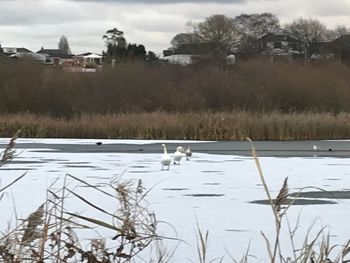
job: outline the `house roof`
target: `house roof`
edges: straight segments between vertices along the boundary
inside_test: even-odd
[[[8,53],[9,53],[13,54],[18,52],[29,53],[33,53],[32,51],[26,48],[22,47],[18,48],[19,47],[3,47],[1,48],[5,54]],[[6,52],[7,51],[9,52]]]
[[[346,34],[344,35],[343,35],[332,41],[331,43],[338,44],[340,44],[344,46],[350,46],[350,34]]]
[[[88,52],[86,53],[81,54],[75,56],[77,57],[90,58],[103,58],[103,57],[102,55],[90,52]]]
[[[215,48],[215,45],[212,43],[187,43],[181,45],[176,49],[174,50],[173,54],[178,54],[197,55],[203,55],[212,53]]]
[[[335,41],[349,41],[350,43],[350,34],[345,34],[341,36],[334,40]]]
[[[98,58],[99,59],[104,57],[102,55],[94,54],[95,53],[84,56],[84,58]]]
[[[168,56],[173,55],[174,51],[171,49],[166,49],[168,50],[163,50],[163,55],[164,57]]]
[[[68,54],[59,49],[43,49],[43,48],[36,53],[41,54],[43,54],[47,55],[51,57],[64,58],[71,58],[75,55],[69,54]]]
[[[268,33],[259,39],[261,40],[259,41],[268,42],[282,41],[293,42],[297,42],[299,41],[295,39],[287,34],[279,33],[281,34],[272,33]]]
[[[87,52],[85,53],[84,53],[76,55],[78,57],[83,57],[94,53],[90,52]]]
[[[17,52],[23,52],[30,53],[34,53],[30,50],[22,47],[21,48],[17,48]]]
[[[329,46],[330,46],[333,51],[340,52],[344,51],[349,52],[350,52],[350,34],[346,34],[330,42]]]

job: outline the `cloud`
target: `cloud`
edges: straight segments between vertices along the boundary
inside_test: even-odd
[[[5,46],[24,46],[36,51],[42,46],[49,48],[56,48],[60,37],[63,33],[67,37],[73,52],[80,53],[87,51],[101,52],[105,48],[102,37],[106,30],[116,27],[125,32],[125,36],[128,42],[144,44],[148,50],[152,50],[158,53],[169,47],[172,37],[181,32],[186,32],[186,22],[190,21],[197,22],[202,21],[207,17],[214,14],[224,14],[231,17],[244,13],[253,13],[270,12],[275,14],[280,18],[282,23],[289,22],[298,17],[316,18],[330,27],[340,24],[350,25],[350,0],[344,0],[247,0],[102,0],[0,0],[0,43]]]
[[[111,3],[120,3],[127,4],[132,3],[132,4],[136,3],[149,4],[167,4],[188,3],[193,3],[197,4],[208,3],[214,3],[218,4],[223,3],[228,4],[244,2],[247,0],[71,0],[69,1],[82,2],[97,2],[102,3],[100,2]]]

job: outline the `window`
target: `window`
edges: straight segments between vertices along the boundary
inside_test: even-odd
[[[297,50],[298,47],[296,43],[292,42],[293,43],[288,43],[288,47],[292,49],[293,50]]]
[[[282,43],[280,42],[274,42],[274,48],[282,48]]]

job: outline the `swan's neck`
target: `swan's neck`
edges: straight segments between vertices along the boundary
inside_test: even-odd
[[[164,154],[167,154],[167,150],[166,146],[163,146]]]

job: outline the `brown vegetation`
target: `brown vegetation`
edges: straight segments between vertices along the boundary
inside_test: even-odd
[[[110,68],[106,66],[104,70],[95,74],[73,73],[68,73],[58,69],[21,61],[0,61],[0,113],[29,112],[33,113],[69,117],[85,113],[100,113],[141,112],[164,111],[168,112],[211,111],[224,111],[241,110],[259,112],[273,111],[292,112],[314,111],[331,112],[350,111],[350,91],[349,87],[350,79],[349,69],[341,64],[328,62],[324,64],[319,63],[309,64],[277,62],[271,63],[264,59],[242,61],[236,70],[226,70],[216,67],[202,66],[186,67],[166,65],[147,65],[138,63],[120,64],[115,68]]]
[[[156,139],[242,140],[247,136],[257,139],[274,139],[279,140],[304,139],[345,138],[349,135],[350,89],[350,76],[348,67],[337,63],[318,63],[308,64],[279,62],[271,63],[265,59],[242,61],[236,69],[226,71],[219,67],[200,66],[186,67],[167,65],[148,65],[137,63],[121,64],[114,68],[105,67],[103,71],[95,74],[73,73],[64,72],[58,68],[44,66],[27,61],[0,60],[0,136],[9,136],[19,128],[23,129],[25,137],[137,138]]]
[[[170,113],[161,112],[141,113],[132,113],[85,115],[73,117],[69,119],[42,115],[28,114],[20,114],[0,115],[0,137],[11,136],[16,130],[21,129],[23,137],[56,138],[100,138],[175,139],[206,140],[243,140],[248,136],[257,140],[298,140],[321,139],[340,139],[349,138],[350,132],[350,113],[340,113],[336,115],[329,113],[292,113],[286,114],[278,112],[264,113],[236,112]]]

